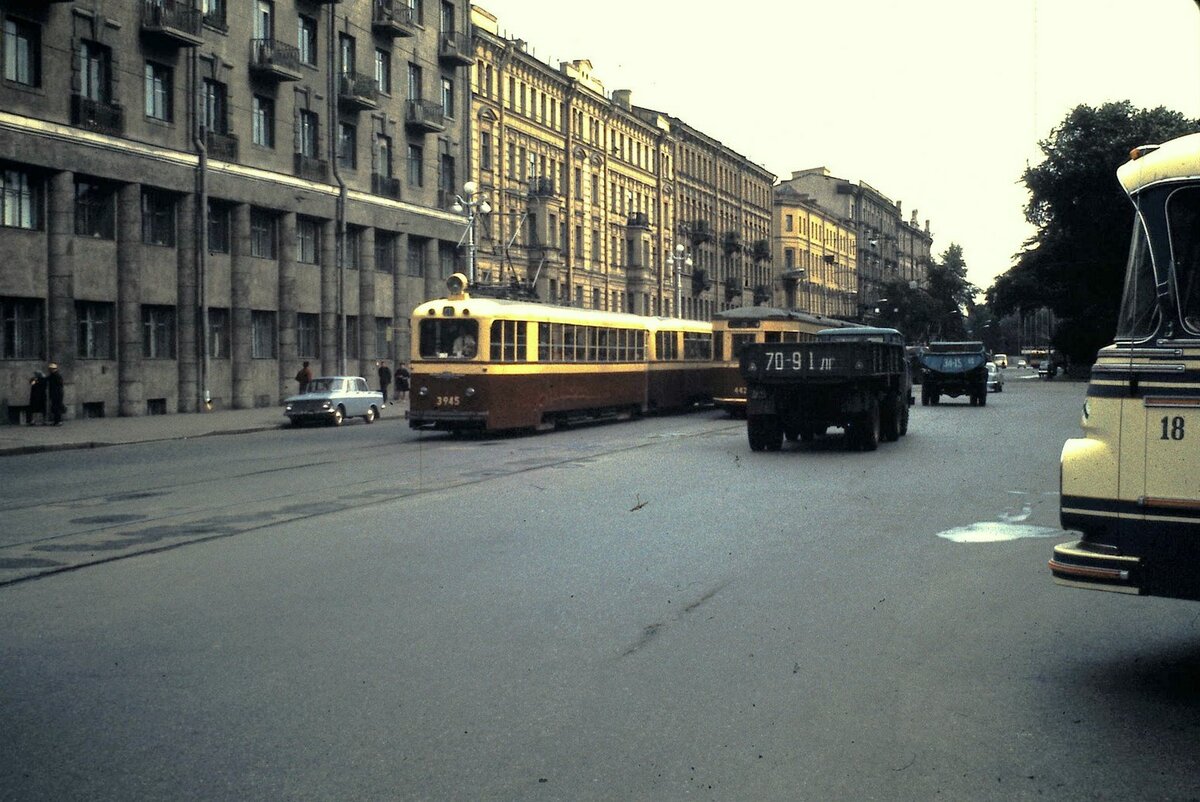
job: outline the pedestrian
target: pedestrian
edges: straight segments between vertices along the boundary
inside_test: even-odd
[[[58,372],[58,364],[51,362],[48,366],[48,374],[46,378],[47,392],[47,401],[46,414],[50,417],[52,424],[56,426],[61,424],[63,414],[67,411],[64,401],[64,383],[62,375]]]
[[[405,362],[399,362],[395,376],[396,399],[401,402],[406,400],[410,384],[410,380],[411,374]]]
[[[47,387],[44,374],[39,370],[34,372],[33,376],[30,381],[30,389],[29,402],[25,413],[27,425],[34,425],[35,416],[41,416],[40,423],[44,424],[46,419],[45,415]]]
[[[385,360],[377,361],[379,385],[383,398],[383,403],[386,405],[389,399],[389,393],[392,383],[392,373]]]
[[[302,395],[306,393],[308,385],[313,380],[313,374],[308,361],[304,361],[301,368],[295,376],[295,380],[298,384],[298,394]]]

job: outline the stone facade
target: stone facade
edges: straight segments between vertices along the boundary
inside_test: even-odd
[[[774,297],[775,305],[816,314],[848,319],[858,316],[858,296],[857,233],[850,221],[836,216],[818,204],[808,196],[784,185],[774,190],[774,227],[773,262],[779,269],[780,281]]]

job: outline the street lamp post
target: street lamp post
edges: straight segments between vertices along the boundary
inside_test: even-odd
[[[478,192],[478,185],[473,181],[467,181],[463,186],[462,195],[456,194],[452,210],[458,214],[466,213],[468,219],[464,235],[467,251],[468,282],[474,284],[476,277],[476,254],[477,250],[476,223],[479,214],[488,214],[491,210],[490,203],[486,197],[475,198]]]
[[[673,314],[677,317],[682,317],[680,312],[681,294],[681,276],[685,267],[689,269],[693,267],[693,261],[684,244],[680,243],[675,246],[673,254],[669,257],[673,263]]]

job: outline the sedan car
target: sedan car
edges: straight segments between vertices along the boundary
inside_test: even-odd
[[[285,399],[284,413],[293,426],[308,421],[326,422],[338,426],[348,417],[362,417],[366,423],[372,423],[378,418],[384,405],[383,393],[369,389],[366,379],[361,377],[341,376],[316,377],[309,382],[305,392]]]
[[[1004,375],[994,362],[986,362],[987,374],[987,390],[990,392],[1003,392]]]

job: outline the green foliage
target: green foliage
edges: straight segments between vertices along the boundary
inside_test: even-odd
[[[1016,266],[1000,276],[987,292],[987,302],[996,316],[1047,306],[1061,319],[1055,345],[1077,363],[1091,363],[1098,348],[1113,340],[1132,221],[1131,207],[1115,176],[1116,168],[1127,160],[1130,149],[1141,144],[1162,142],[1196,130],[1196,122],[1163,107],[1147,110],[1135,109],[1128,100],[1095,107],[1080,104],[1039,145],[1045,157],[1040,164],[1026,168],[1022,178],[1030,193],[1025,217],[1038,231],[1017,256]]]
[[[916,287],[901,279],[892,279],[884,284],[882,298],[876,308],[876,321],[881,325],[893,327],[905,334],[909,342],[927,342],[931,340],[960,339],[965,338],[964,309],[969,314],[974,305],[973,297],[979,290],[966,279],[966,264],[961,246],[953,242],[939,259],[933,260],[928,272],[929,279],[927,288]]]

